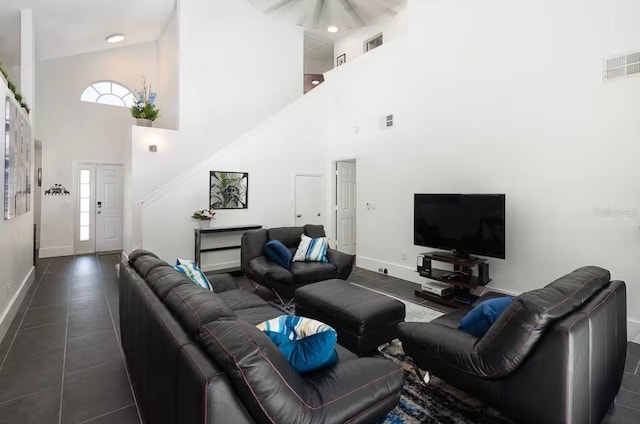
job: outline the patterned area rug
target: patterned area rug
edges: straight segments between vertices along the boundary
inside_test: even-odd
[[[383,422],[385,424],[412,424],[416,423],[433,424],[502,424],[513,423],[498,412],[476,399],[433,376],[428,385],[421,384],[403,351],[401,344],[398,340],[380,348],[378,356],[394,361],[404,369],[405,381],[398,406],[390,412]],[[443,314],[440,312],[391,296],[404,303],[407,307],[407,321],[428,322]],[[294,314],[295,310],[293,304],[286,307],[274,302],[268,302],[274,307],[288,314]]]

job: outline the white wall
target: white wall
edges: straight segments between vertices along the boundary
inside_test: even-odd
[[[178,129],[179,124],[178,101],[179,97],[178,82],[179,75],[178,48],[178,26],[177,9],[171,17],[157,42],[157,83],[155,88],[158,94],[157,105],[160,110],[160,116],[154,123],[154,127],[173,129]]]
[[[326,59],[305,59],[304,66],[304,74],[322,74],[330,70],[334,67],[334,61],[331,57]]]
[[[32,262],[33,258],[33,197],[31,202],[32,208],[31,212],[17,216],[10,220],[4,220],[4,195],[0,199],[0,325],[0,342],[4,336],[17,312],[17,308],[34,279]],[[0,99],[4,99],[0,103],[0,116],[5,117],[5,98],[9,91],[2,77],[0,77]],[[0,178],[1,185],[0,190],[4,191],[4,171]],[[31,150],[33,153],[33,141],[31,141]]]
[[[77,194],[73,189],[72,165],[74,161],[88,161],[124,163],[128,145],[130,128],[134,121],[127,108],[81,102],[80,95],[87,86],[96,81],[103,80],[117,81],[131,90],[141,87],[140,75],[145,75],[148,82],[154,83],[156,68],[156,43],[142,44],[54,60],[38,62],[36,70],[37,84],[36,101],[37,109],[44,112],[39,114],[36,136],[43,144],[43,188],[47,189],[55,183],[62,184],[72,192],[68,197],[48,196],[42,197],[42,225],[40,257],[68,255],[73,253],[73,200]]]
[[[21,38],[20,55],[21,59],[20,74],[20,81],[19,88],[24,101],[29,106],[31,123],[35,128],[35,115],[36,113],[34,105],[35,95],[35,48],[33,16],[31,9],[24,9],[20,11],[21,29]]]
[[[601,69],[603,57],[640,49],[640,31],[632,18],[640,13],[640,3],[620,0],[605,4],[595,0],[517,4],[504,0],[483,2],[412,1],[409,40],[375,50],[348,66],[337,68],[325,87],[331,90],[328,159],[358,157],[358,263],[373,270],[384,264],[392,274],[420,282],[414,271],[415,255],[428,249],[412,246],[412,193],[420,192],[506,193],[507,199],[507,260],[491,259],[492,286],[516,293],[540,287],[579,266],[593,264],[610,269],[613,277],[628,282],[629,317],[640,320],[640,271],[635,263],[640,248],[639,217],[640,195],[633,182],[640,179],[636,158],[640,153],[639,98],[628,94],[640,92],[640,77],[603,84]],[[631,209],[633,216],[597,217],[593,208]],[[379,118],[393,112],[398,126],[392,130],[379,130]],[[365,211],[366,202],[376,203],[376,210]],[[401,252],[407,252],[407,261],[401,259]],[[357,122],[359,133],[351,130]]]
[[[240,136],[301,96],[303,91],[303,33],[301,28],[273,20],[270,16],[261,13],[247,1],[206,2],[193,0],[180,0],[178,7],[180,74],[180,130],[185,134],[183,154],[195,163]]]
[[[176,257],[193,258],[193,228],[198,224],[189,217],[196,210],[208,207],[209,170],[249,172],[248,210],[218,210],[213,225],[218,226],[246,224],[260,224],[266,227],[293,225],[294,173],[322,173],[324,160],[324,143],[326,139],[326,92],[318,87],[235,142],[228,145],[197,165],[187,174],[179,178],[172,186],[158,192],[144,203],[142,209],[142,245],[168,261],[175,261]],[[147,167],[163,167],[171,158],[153,154],[146,156]],[[230,256],[216,253],[215,262],[236,261],[239,256],[237,251]],[[203,257],[203,263],[206,270],[212,257]]]
[[[406,7],[391,19],[361,28],[350,32],[344,37],[334,42],[334,59],[343,54],[346,54],[346,59],[348,63],[364,54],[364,42],[381,33],[383,34],[383,45],[392,42],[408,32],[408,12]]]

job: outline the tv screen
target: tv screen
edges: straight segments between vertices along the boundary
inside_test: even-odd
[[[418,245],[441,249],[454,250],[462,256],[467,253],[505,259],[505,194],[415,194],[414,205],[414,244]]]

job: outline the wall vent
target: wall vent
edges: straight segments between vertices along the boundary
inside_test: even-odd
[[[627,77],[640,75],[640,52],[634,52],[632,53],[606,58],[603,62],[603,73],[604,81],[608,81]]]

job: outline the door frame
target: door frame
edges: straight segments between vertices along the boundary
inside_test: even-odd
[[[293,191],[292,194],[291,215],[292,225],[295,226],[296,224],[296,207],[297,203],[296,194],[297,193],[296,189],[297,177],[301,176],[304,177],[320,177],[320,189],[322,194],[321,203],[321,211],[325,211],[325,199],[326,195],[325,188],[324,174],[320,173],[312,173],[296,172],[293,176],[292,183],[292,187]],[[325,216],[322,217],[323,226],[326,223]]]
[[[92,183],[94,196],[92,213],[95,215],[95,196],[97,176],[97,168],[99,165],[114,166],[122,166],[124,172],[124,163],[95,161],[73,160],[72,163],[72,170],[73,176],[72,180],[73,206],[72,215],[73,213],[73,249],[74,255],[79,254],[87,254],[96,253],[95,242],[95,216],[92,231],[93,231],[94,247],[93,251],[77,251],[77,241],[79,238],[79,175],[78,169],[82,166],[94,166],[94,179]],[[123,180],[123,191],[124,189],[124,178]],[[124,213],[124,203],[123,205],[123,215]]]
[[[331,212],[331,223],[332,229],[331,233],[333,239],[330,243],[330,247],[332,243],[334,249],[338,250],[337,239],[338,241],[338,227],[337,223],[338,205],[338,162],[352,162],[356,164],[356,170],[357,168],[357,157],[352,158],[338,159],[332,161],[332,175]],[[356,222],[357,220],[357,212],[358,208],[356,203]],[[356,176],[356,193],[358,185]],[[357,253],[357,246],[356,248],[356,255]]]

